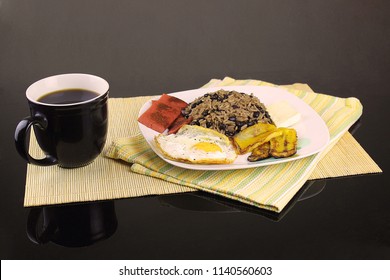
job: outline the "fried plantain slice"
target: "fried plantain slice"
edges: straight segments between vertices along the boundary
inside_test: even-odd
[[[270,142],[266,142],[261,145],[253,149],[251,155],[246,159],[251,162],[255,162],[260,160],[265,159],[271,156],[270,153]]]
[[[233,138],[233,142],[238,154],[244,154],[249,152],[258,146],[264,143],[269,141],[271,138],[275,137],[280,134],[277,130],[276,126],[272,124],[258,123],[243,130],[237,134]],[[275,132],[278,134],[273,134]]]
[[[281,135],[271,139],[270,142],[270,153],[273,157],[277,158],[281,158],[288,157],[294,155],[297,151],[297,133],[295,129],[289,128],[278,128],[282,133]]]

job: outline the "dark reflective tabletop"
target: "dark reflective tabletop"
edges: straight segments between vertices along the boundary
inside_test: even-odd
[[[37,1],[1,0],[0,5],[0,62],[1,134],[0,157],[1,187],[0,220],[0,254],[2,259],[390,259],[390,194],[388,170],[388,130],[390,85],[388,81],[390,65],[390,4],[386,1],[179,1],[55,1],[41,0]],[[278,214],[198,191],[189,193],[29,208],[23,207],[26,164],[16,153],[13,136],[17,122],[29,114],[25,94],[26,88],[33,82],[46,76],[72,72],[93,73],[109,80],[111,98],[161,94],[200,87],[213,78],[259,79],[277,84],[308,83],[314,91],[342,97],[356,96],[364,106],[363,116],[351,131],[357,140],[384,172],[380,174],[372,174],[308,181],[284,209]]]

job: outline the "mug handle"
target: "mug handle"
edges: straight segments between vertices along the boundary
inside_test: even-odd
[[[46,166],[53,165],[57,164],[57,159],[50,155],[46,155],[46,157],[42,159],[36,159],[31,156],[28,151],[28,145],[27,141],[28,137],[26,137],[32,125],[36,125],[39,129],[44,130],[47,128],[47,119],[43,116],[38,115],[34,116],[27,117],[20,121],[16,128],[14,137],[15,141],[16,148],[19,154],[29,163],[37,165]]]
[[[44,209],[40,207],[38,208],[31,208],[27,220],[27,235],[30,240],[34,243],[39,245],[44,244],[50,241],[55,232],[57,228],[56,224],[55,226],[50,220],[48,225],[42,229],[43,230],[39,233],[37,228],[39,219],[42,214],[43,210]]]

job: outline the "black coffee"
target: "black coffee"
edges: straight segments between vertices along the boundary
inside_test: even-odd
[[[98,96],[98,93],[89,90],[81,89],[64,89],[66,90],[54,91],[56,92],[51,92],[39,98],[38,101],[43,103],[52,104],[68,104],[77,103],[89,100],[94,98]]]

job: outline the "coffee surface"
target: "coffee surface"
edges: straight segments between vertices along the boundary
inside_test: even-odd
[[[83,102],[94,98],[98,96],[98,93],[89,90],[83,89],[64,89],[66,90],[62,90],[48,93],[39,98],[38,101],[43,103],[52,104],[69,104]]]

